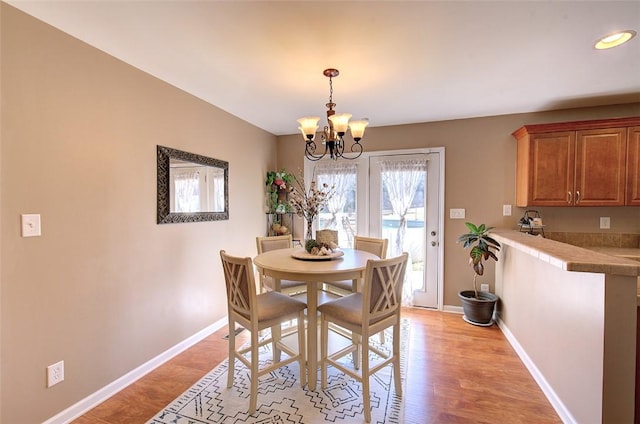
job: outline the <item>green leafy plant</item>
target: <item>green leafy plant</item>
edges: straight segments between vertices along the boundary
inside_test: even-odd
[[[477,277],[483,275],[484,271],[484,261],[491,259],[498,261],[498,258],[493,251],[499,251],[501,246],[497,241],[490,236],[490,231],[495,227],[486,227],[485,223],[477,226],[469,221],[464,224],[470,232],[458,236],[457,243],[463,243],[463,248],[471,248],[469,255],[470,256],[469,263],[472,267],[474,271],[474,287],[475,297],[478,298],[477,281]]]
[[[292,184],[294,177],[286,172],[284,168],[279,171],[267,171],[265,183],[267,194],[267,203],[268,211],[272,213],[276,212],[280,203],[284,204],[286,212],[290,211],[291,207],[288,201],[282,200],[280,194],[281,191],[290,191],[292,188]]]

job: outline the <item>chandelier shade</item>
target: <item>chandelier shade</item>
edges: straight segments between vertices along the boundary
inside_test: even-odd
[[[302,133],[305,140],[314,140],[316,132],[319,127],[318,125],[319,117],[304,117],[297,120],[299,124],[299,129]]]
[[[351,121],[352,114],[348,113],[337,113],[334,109],[336,105],[333,101],[333,90],[332,79],[338,76],[340,72],[336,69],[330,68],[323,71],[323,74],[329,78],[330,93],[329,101],[326,105],[327,124],[321,132],[322,144],[324,144],[324,151],[318,148],[315,138],[319,128],[319,122],[320,118],[315,116],[309,116],[298,119],[299,129],[305,141],[305,157],[312,161],[320,160],[328,154],[330,158],[335,160],[339,158],[350,159],[355,159],[362,155],[363,147],[360,143],[364,135],[365,129],[369,123],[367,119],[360,119]],[[350,148],[345,157],[345,142],[344,137],[349,130],[354,141]]]

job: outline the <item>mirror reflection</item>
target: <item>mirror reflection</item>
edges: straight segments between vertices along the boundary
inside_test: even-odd
[[[224,169],[186,161],[170,158],[169,166],[170,180],[170,213],[205,212],[224,212]]]
[[[161,146],[157,146],[158,184],[158,223],[196,222],[228,219],[228,162]]]

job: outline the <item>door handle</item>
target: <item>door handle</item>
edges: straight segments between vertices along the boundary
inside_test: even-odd
[[[570,190],[568,193],[568,201],[567,199],[568,204],[571,204],[572,202],[572,193]]]
[[[576,203],[577,205],[580,201],[580,191],[576,191]]]

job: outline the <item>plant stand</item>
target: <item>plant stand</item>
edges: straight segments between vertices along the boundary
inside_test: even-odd
[[[277,236],[281,235],[294,234],[294,218],[292,213],[266,213],[267,221],[267,236]],[[287,229],[283,231],[279,229],[283,227]]]

